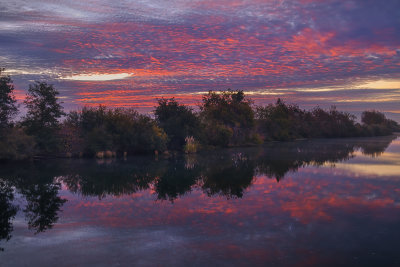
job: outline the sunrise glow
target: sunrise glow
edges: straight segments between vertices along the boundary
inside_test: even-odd
[[[104,81],[119,80],[130,77],[132,75],[128,73],[119,73],[117,74],[84,74],[74,75],[61,78],[67,80],[84,81]]]
[[[400,119],[398,102],[400,97],[400,42],[398,14],[400,7],[399,0],[389,0],[384,2],[356,0],[350,1],[333,0],[325,1],[309,0],[277,1],[211,1],[205,0],[195,1],[185,0],[166,3],[158,0],[137,1],[120,3],[101,0],[87,2],[29,1],[16,0],[1,2],[0,37],[0,60],[6,69],[14,70],[11,74],[18,90],[25,91],[32,80],[45,80],[53,84],[68,97],[64,104],[68,110],[88,105],[104,104],[115,107],[135,107],[144,112],[151,112],[159,95],[184,96],[184,104],[195,104],[201,93],[211,90],[242,89],[258,104],[272,103],[279,97],[304,107],[319,105],[328,109],[331,105],[357,114],[368,108],[383,110],[391,118]]]

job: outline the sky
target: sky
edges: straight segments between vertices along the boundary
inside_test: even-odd
[[[362,110],[377,109],[385,112],[387,116],[400,121],[400,0],[212,0],[125,0],[117,1],[95,0],[80,1],[32,0],[0,1],[0,67],[4,67],[14,80],[17,99],[23,99],[30,83],[36,80],[42,80],[52,84],[59,90],[64,106],[68,110],[103,104],[114,107],[134,107],[143,112],[152,112],[158,98],[173,97],[185,104],[196,106],[201,102],[201,95],[211,90],[241,89],[259,105],[275,102],[278,97],[307,109],[317,105],[326,108],[332,105],[358,115]]]

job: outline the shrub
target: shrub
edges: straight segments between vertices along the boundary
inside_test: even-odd
[[[75,131],[80,134],[84,144],[84,150],[86,154],[93,155],[99,151],[116,151],[121,154],[125,152],[134,153],[145,153],[157,150],[161,151],[166,150],[167,136],[163,130],[157,126],[155,121],[148,116],[142,115],[132,109],[109,109],[103,106],[96,108],[84,108],[79,112],[71,112],[68,116],[66,124],[79,130]]]
[[[188,154],[192,153],[196,153],[198,149],[199,145],[197,141],[195,140],[193,136],[189,136],[185,138],[185,141],[184,152]]]
[[[369,110],[371,111],[364,111],[361,116],[361,122],[367,125],[380,124],[384,124],[384,123],[386,119],[384,114],[380,112],[373,110]]]
[[[35,141],[33,137],[29,136],[20,128],[10,128],[4,136],[0,141],[0,160],[23,160],[28,159],[33,157],[35,153]]]
[[[169,138],[168,147],[171,149],[181,150],[185,144],[185,138],[188,136],[192,136],[197,139],[201,139],[202,133],[202,128],[199,119],[192,109],[184,105],[179,104],[174,98],[170,99],[162,99],[158,100],[158,105],[155,110],[155,116],[156,120],[161,128],[165,131]]]
[[[251,134],[254,128],[255,124],[254,112],[251,106],[252,105],[252,101],[246,98],[243,91],[240,90],[234,91],[229,90],[218,93],[210,91],[207,95],[203,96],[203,102],[200,108],[201,112],[200,115],[207,134],[209,145],[227,146],[230,144],[244,144]]]

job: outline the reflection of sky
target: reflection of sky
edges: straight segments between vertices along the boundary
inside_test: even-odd
[[[368,166],[385,165],[385,169],[398,164],[400,143],[396,140],[378,157],[366,156],[357,151],[355,157],[346,162],[318,167],[310,166],[288,174],[281,182],[264,176],[255,177],[252,186],[247,189],[242,199],[227,199],[221,196],[208,197],[198,188],[171,203],[167,201],[156,201],[155,191],[149,190],[141,191],[134,194],[115,197],[108,196],[100,200],[96,197],[84,197],[70,192],[64,185],[60,195],[68,200],[62,208],[59,221],[52,230],[34,236],[24,225],[15,224],[14,236],[6,245],[6,250],[2,255],[11,264],[31,263],[38,264],[60,262],[68,266],[80,263],[106,265],[111,263],[152,265],[156,263],[164,265],[204,265],[259,264],[267,262],[279,265],[356,265],[389,265],[399,260],[397,243],[400,237],[398,226],[400,222],[400,173],[366,173]],[[351,168],[355,164],[364,164],[365,170]],[[18,257],[15,253],[27,253],[28,257]]]
[[[381,155],[372,157],[364,154],[362,151],[358,151],[354,154],[358,157],[348,160],[350,161],[335,164],[336,169],[343,169],[356,175],[362,178],[369,177],[381,177],[381,179],[395,179],[400,181],[400,140],[398,138],[392,142],[387,150]]]
[[[59,88],[67,108],[102,103],[114,106],[132,105],[147,110],[153,108],[156,97],[174,96],[188,104],[194,104],[201,99],[198,93],[213,89],[240,88],[250,92],[257,103],[266,103],[280,97],[306,106],[318,104],[324,106],[335,104],[339,107],[356,113],[365,108],[378,108],[399,115],[400,85],[400,43],[399,0],[389,0],[384,2],[359,0],[346,1],[334,0],[325,1],[309,0],[272,0],[268,1],[250,0],[227,1],[187,0],[162,1],[158,0],[134,1],[107,1],[101,0],[60,2],[51,0],[41,1],[14,0],[0,2],[0,62],[13,76],[17,86],[17,97],[22,98],[30,80],[42,78],[49,80]]]

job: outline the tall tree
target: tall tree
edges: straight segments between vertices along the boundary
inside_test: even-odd
[[[26,128],[27,133],[35,137],[39,149],[43,152],[53,152],[57,150],[58,143],[58,139],[56,136],[56,132],[59,128],[59,119],[64,115],[63,108],[57,97],[59,93],[53,86],[46,83],[47,82],[36,82],[29,86],[28,94],[24,102],[27,108],[27,114],[23,121],[23,124]]]
[[[11,125],[11,121],[15,114],[17,113],[18,109],[17,109],[15,96],[13,95],[14,87],[11,80],[10,76],[6,75],[2,75],[5,69],[0,67],[0,135],[2,134],[3,130]]]

